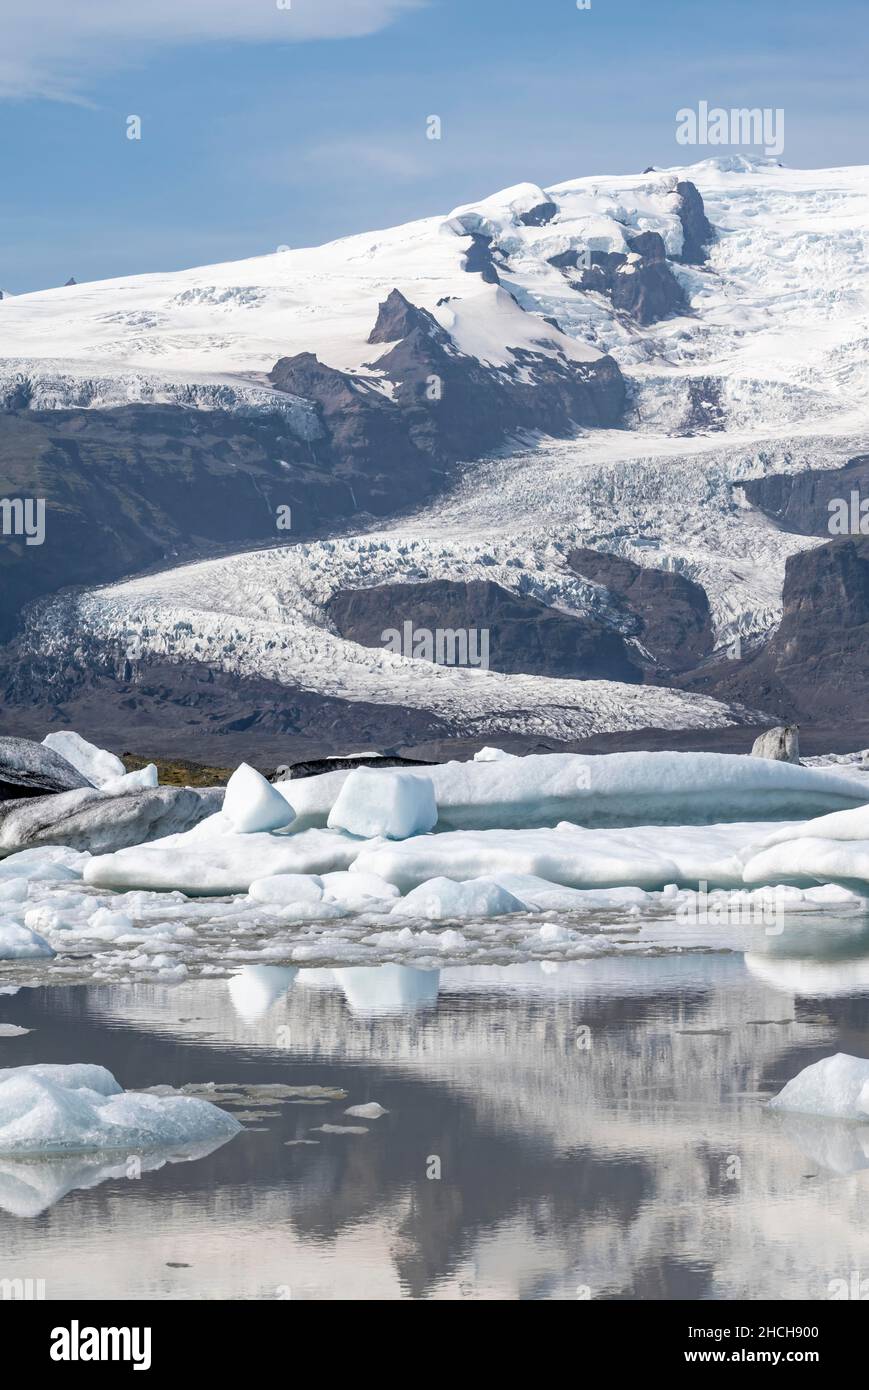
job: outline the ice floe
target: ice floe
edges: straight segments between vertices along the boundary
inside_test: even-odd
[[[125,1091],[104,1067],[85,1064],[39,1064],[0,1071],[0,1156],[16,1156],[123,1150],[129,1154],[141,1149],[168,1148],[230,1138],[242,1129],[237,1120],[207,1101],[185,1096],[160,1096],[149,1093]]]

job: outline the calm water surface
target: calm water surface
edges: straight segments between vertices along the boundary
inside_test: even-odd
[[[0,1040],[0,1067],[44,1060],[103,1063],[126,1088],[216,1084],[246,1131],[212,1153],[184,1161],[120,1155],[25,1163],[0,1160],[0,1279],[45,1279],[46,1298],[461,1299],[828,1298],[830,1281],[869,1271],[869,1126],[781,1118],[766,1111],[763,1101],[803,1067],[838,1050],[869,1057],[869,935],[862,927],[832,938],[798,925],[784,943],[761,942],[757,952],[679,952],[578,962],[421,971],[396,965],[328,971],[255,967],[232,979],[197,980],[177,986],[85,985],[26,988],[0,996],[0,1020],[33,1030]],[[378,1120],[347,1117],[347,1107],[376,1101],[389,1112]]]

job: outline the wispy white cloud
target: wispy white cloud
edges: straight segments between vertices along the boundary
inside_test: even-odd
[[[366,36],[384,27],[406,12],[424,6],[428,0],[28,0],[0,0],[0,99],[37,97],[69,101],[82,100],[98,73],[128,65],[161,48],[214,42],[287,43]]]

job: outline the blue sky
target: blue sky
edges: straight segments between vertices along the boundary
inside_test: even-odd
[[[782,107],[786,117],[785,163],[801,167],[867,162],[869,89],[865,76],[869,14],[867,0],[732,0],[712,5],[682,0],[593,0],[590,11],[577,11],[575,0],[295,0],[281,10],[277,0],[39,0],[0,0],[0,125],[3,153],[0,214],[0,286],[15,293],[80,280],[209,263],[332,238],[443,211],[518,181],[549,183],[589,173],[612,173],[686,162],[695,156],[675,143],[675,111],[706,99],[711,105]],[[437,114],[444,124],[441,141],[426,140],[426,117]],[[142,140],[125,138],[130,114],[142,117]]]

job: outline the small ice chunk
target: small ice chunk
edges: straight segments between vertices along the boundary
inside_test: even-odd
[[[329,814],[328,828],[341,829],[366,839],[381,836],[393,840],[401,840],[433,830],[438,816],[433,784],[429,777],[395,770],[356,768],[348,775]]]
[[[231,823],[235,831],[241,833],[266,832],[286,827],[294,818],[295,813],[288,801],[255,769],[243,762],[231,776],[227,785],[223,806],[223,813]]]
[[[485,746],[474,755],[474,762],[490,762],[506,760],[518,756],[496,747]]]
[[[73,731],[59,731],[48,734],[42,741],[43,745],[52,749],[63,757],[95,786],[100,787],[107,781],[125,776],[126,771],[123,762],[113,754],[90,743]]]
[[[348,1107],[344,1112],[344,1114],[352,1117],[371,1120],[376,1120],[389,1113],[389,1111],[376,1102],[371,1102]]]
[[[145,789],[157,788],[159,780],[157,767],[152,762],[141,769],[116,777],[111,778],[102,783],[101,790],[107,795],[118,795]]]
[[[397,902],[391,911],[391,916],[404,916],[434,920],[457,918],[488,918],[526,910],[524,903],[492,879],[483,877],[457,882],[444,877],[437,877],[423,883]]]
[[[399,899],[399,888],[374,874],[351,871],[335,871],[324,874],[322,880],[325,891],[342,905],[351,909],[362,909],[375,903]]]
[[[0,960],[24,960],[54,957],[56,953],[44,938],[24,925],[9,921],[0,921]]]
[[[323,879],[316,875],[287,873],[255,880],[249,887],[249,896],[260,903],[280,906],[303,903],[318,902],[323,898]]]
[[[869,1114],[869,1060],[838,1053],[807,1067],[785,1085],[781,1092],[770,1100],[769,1105],[773,1109],[825,1116],[833,1118],[865,1120]]]
[[[345,1126],[330,1124],[325,1124],[316,1128],[313,1132],[320,1132],[330,1134],[366,1134],[370,1132],[366,1127],[360,1126]]]

